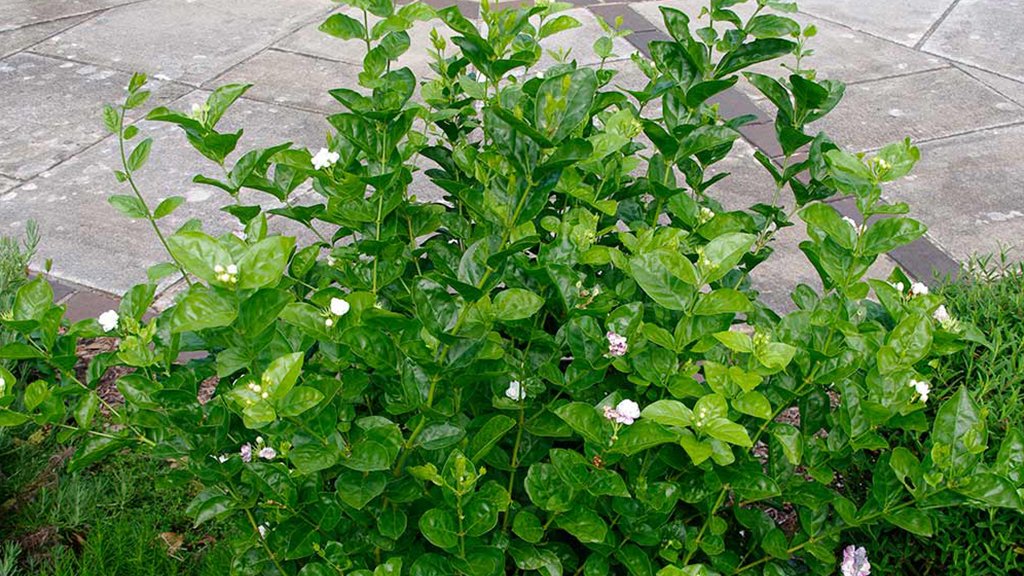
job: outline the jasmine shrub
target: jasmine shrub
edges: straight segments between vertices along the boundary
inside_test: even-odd
[[[935,359],[985,340],[970,324],[949,316],[941,299],[897,270],[886,280],[864,278],[878,257],[926,232],[903,205],[882,202],[882,186],[907,174],[919,156],[910,142],[897,142],[869,156],[849,154],[807,127],[838,104],[844,87],[801,66],[812,33],[785,16],[793,4],[761,0],[746,20],[729,8],[744,0],[715,0],[698,16],[661,8],[671,40],[650,43],[652,60],[632,59],[648,81],[642,90],[620,90],[613,70],[560,61],[540,71],[541,39],[579,25],[559,3],[481,13],[486,33],[456,10],[379,0],[352,0],[321,29],[367,50],[358,89],[331,90],[342,111],[328,118],[335,131],[315,153],[288,144],[236,152],[240,132],[220,132],[217,124],[249,86],[223,85],[190,112],[156,108],[147,118],[178,125],[191,146],[223,171],[194,181],[221,189],[243,233],[211,236],[197,220],[170,231],[163,222],[183,201],[173,196],[152,207],[135,185],[151,146],[123,117],[148,99],[144,75],[134,76],[123,105],[106,109],[107,124],[123,144],[122,194],[109,199],[127,217],[149,220],[170,258],[125,295],[119,310],[60,330],[62,310],[41,278],[21,288],[3,322],[21,335],[2,355],[27,361],[0,403],[0,426],[48,425],[82,442],[70,467],[78,470],[121,448],[141,450],[190,470],[202,490],[189,507],[198,523],[223,518],[237,526],[235,574],[478,576],[523,573],[645,576],[868,573],[870,552],[843,538],[845,529],[887,523],[923,536],[932,533],[934,509],[962,506],[1020,508],[1024,443],[1018,431],[989,447],[984,416],[964,387],[927,418]],[[782,158],[755,157],[776,185],[747,193],[760,201],[744,211],[727,209],[715,199],[722,161],[751,117],[724,118],[712,98],[742,78],[771,102]],[[801,249],[820,274],[822,289],[801,285],[791,294],[797,310],[781,317],[759,301],[749,275],[759,265],[771,270],[774,235],[795,218],[808,230]],[[432,34],[432,75],[419,79],[395,62],[410,46],[409,30],[417,20],[448,27],[450,40]],[[285,203],[270,213],[308,227],[313,244],[268,232],[267,211],[242,203],[242,190],[264,192]],[[77,338],[116,334],[120,348],[93,360],[83,380],[73,372]],[[171,307],[147,320],[157,282],[182,276],[189,285]],[[104,406],[94,387],[109,367],[134,368],[117,382],[125,404]],[[793,54],[796,62],[779,79],[747,69]],[[826,199],[853,197],[863,225],[843,218]],[[418,198],[409,185],[425,176],[443,199]],[[620,30],[610,28],[593,49],[605,61]],[[847,483],[846,470],[872,468],[870,483]],[[299,204],[295,191],[311,185],[317,202]],[[176,362],[185,351],[206,351],[204,358]]]

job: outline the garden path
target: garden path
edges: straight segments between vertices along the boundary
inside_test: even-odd
[[[325,91],[353,83],[361,56],[352,47],[318,33],[315,28],[337,5],[327,0],[0,0],[0,234],[20,234],[29,218],[38,220],[44,237],[35,267],[52,258],[51,275],[72,319],[94,315],[112,306],[117,293],[144,279],[145,267],[164,259],[160,247],[142,222],[128,222],[108,205],[105,198],[119,189],[110,170],[118,165],[116,139],[105,132],[99,111],[104,103],[118,101],[132,71],[146,71],[155,82],[152,103],[187,108],[222,82],[244,81],[256,84],[224,122],[246,127],[241,148],[293,139],[298,145],[319,149],[329,128],[322,116],[338,109]],[[801,0],[797,20],[818,27],[809,64],[823,76],[848,83],[846,99],[820,127],[850,149],[869,151],[907,135],[921,147],[923,159],[912,175],[889,190],[890,199],[906,201],[930,229],[928,236],[891,256],[919,280],[951,272],[969,256],[1024,243],[1024,45],[1024,0]],[[223,198],[191,181],[192,174],[210,170],[172,127],[143,123],[154,140],[153,159],[140,176],[142,190],[153,199],[182,194],[188,201],[171,225],[198,214],[214,219],[213,228],[228,229],[229,217],[212,217]],[[755,113],[760,121],[746,127],[732,157],[724,163],[732,175],[717,186],[722,202],[745,206],[765,199],[772,186],[751,157],[755,149],[777,156],[765,100],[741,84],[719,100],[727,114]],[[664,35],[657,6],[670,4],[696,15],[705,1],[611,2],[577,0],[573,13],[585,26],[553,39],[551,48],[572,47],[580,62],[594,62],[589,47],[600,32],[594,17],[622,17],[633,34],[615,46],[621,58]],[[802,233],[796,226],[781,234],[777,267],[755,279],[771,304],[786,309],[789,289],[798,282],[814,282],[815,275],[796,248]],[[413,30],[413,47],[402,63],[423,72],[428,25]],[[622,85],[640,80],[625,62],[616,62]],[[469,16],[478,9],[471,0],[454,0]],[[886,259],[876,269],[883,275],[893,263]],[[453,0],[430,0],[440,6]],[[838,201],[841,212],[852,208]]]

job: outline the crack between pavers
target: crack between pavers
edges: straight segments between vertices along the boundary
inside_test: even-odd
[[[964,64],[958,65],[954,64],[953,67],[959,70],[976,81],[982,84],[1000,96],[1019,106],[1024,110],[1024,99],[1018,99],[1008,95],[984,79],[979,77],[972,72],[970,65]],[[1000,74],[995,73],[984,69],[980,69],[987,73],[995,75],[1005,80],[1021,84],[1024,89],[1024,83]]]
[[[59,29],[39,40],[21,48],[4,56],[3,59],[9,58],[30,50],[42,44],[59,35],[63,34],[79,25],[89,21],[95,15],[87,15],[80,22],[71,23],[65,27]],[[83,15],[78,15],[54,20],[44,23],[48,24],[81,17]]]
[[[961,0],[954,0],[934,23],[928,28],[920,40],[914,45],[914,49],[922,51],[925,44],[959,4]]]
[[[65,56],[41,52],[31,49],[25,49],[18,54],[26,54],[86,66],[91,66],[103,68],[117,72],[127,74],[134,74],[140,71],[113,66],[108,63],[98,63]],[[182,80],[174,79],[161,75],[149,75],[147,72],[147,79],[154,80],[166,84],[176,85],[188,89],[190,92],[201,88],[201,86],[192,84]]]
[[[947,62],[941,65],[929,68],[906,72],[853,81],[844,83],[847,86],[859,86],[873,83],[905,78],[950,69],[956,67],[951,63]]]

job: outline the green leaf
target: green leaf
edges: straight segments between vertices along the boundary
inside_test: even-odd
[[[468,452],[471,460],[475,462],[480,461],[486,456],[502,437],[515,427],[515,420],[507,416],[500,414],[496,414],[489,419],[483,426],[472,435],[469,446]]]
[[[721,235],[714,238],[703,248],[703,257],[706,261],[698,263],[698,267],[701,271],[703,282],[708,283],[713,282],[721,278],[731,271],[750,250],[756,240],[756,235],[735,232]]]
[[[707,422],[703,428],[704,432],[716,439],[732,444],[744,447],[752,447],[752,442],[745,428],[741,425],[722,417],[716,417]]]
[[[771,405],[767,398],[761,393],[754,391],[742,393],[731,401],[733,408],[742,413],[766,420],[770,419],[773,413]]]
[[[108,203],[128,218],[137,219],[143,219],[148,218],[149,214],[148,210],[141,200],[135,196],[131,195],[112,195],[107,198]]]
[[[557,526],[573,535],[579,541],[585,543],[599,543],[604,541],[607,535],[608,528],[606,523],[597,513],[584,507],[575,507],[557,517]]]
[[[365,473],[353,471],[345,471],[338,478],[336,482],[336,490],[339,499],[346,504],[358,510],[362,509],[371,501],[383,492],[387,484],[387,475],[383,472],[377,472]]]
[[[180,196],[172,196],[162,200],[154,211],[153,215],[155,219],[161,219],[173,213],[185,200],[185,198]]]
[[[509,288],[497,294],[494,299],[492,309],[497,319],[505,321],[514,321],[529,318],[542,308],[544,300],[532,291],[518,288]]]
[[[566,15],[559,15],[554,18],[547,20],[541,27],[538,33],[538,39],[543,39],[558,33],[568,30],[580,27],[581,23],[573,17]]]
[[[442,549],[449,549],[454,547],[459,543],[458,526],[454,514],[448,510],[434,508],[424,513],[420,518],[418,524],[420,531],[429,542]]]
[[[14,299],[13,308],[11,312],[14,320],[21,321],[32,320],[41,321],[54,306],[54,297],[51,285],[40,275],[19,287]]]
[[[100,400],[97,394],[90,390],[86,395],[82,397],[73,412],[76,421],[81,428],[89,428],[99,406]]]
[[[220,119],[230,106],[252,86],[251,84],[229,84],[216,88],[207,99],[206,103],[209,107],[206,117],[206,126],[213,129]]]
[[[232,498],[213,489],[207,489],[196,496],[186,509],[186,513],[195,518],[194,526],[198,526],[208,521],[222,517],[226,515],[234,510],[235,504]]]
[[[635,280],[651,299],[670,310],[688,310],[696,294],[694,286],[697,282],[696,273],[692,264],[680,254],[667,250],[659,249],[630,259],[630,270]]]
[[[168,239],[168,243],[171,253],[177,261],[181,263],[188,272],[210,283],[217,282],[215,267],[219,266],[226,267],[234,262],[230,253],[215,239],[199,231],[187,231],[175,234]]]
[[[610,449],[610,452],[623,454],[630,456],[659,445],[669,443],[675,443],[678,439],[678,434],[653,421],[649,421],[641,419],[619,431],[618,438]]]
[[[512,531],[523,540],[534,544],[538,543],[543,539],[544,529],[539,519],[532,513],[526,510],[521,510],[515,514],[513,522]]]
[[[799,430],[793,426],[787,424],[775,423],[772,429],[772,435],[779,443],[787,460],[791,465],[796,466],[800,465],[803,453],[803,438]]]
[[[745,27],[746,32],[750,35],[760,39],[765,38],[776,38],[790,36],[797,36],[800,32],[800,25],[795,21],[791,19],[771,14],[761,14],[749,20]]]
[[[926,537],[930,537],[933,533],[932,521],[930,516],[921,510],[914,508],[905,508],[885,513],[884,516],[885,520],[900,528],[915,534]]]
[[[285,397],[293,388],[302,370],[304,355],[301,351],[281,356],[272,361],[262,375],[262,381],[264,389],[272,399],[279,399]]]
[[[147,161],[149,156],[152,143],[152,138],[146,138],[139,143],[131,153],[127,160],[127,168],[129,172],[134,172],[140,169]]]
[[[48,384],[42,380],[36,380],[27,386],[24,395],[23,400],[26,410],[33,411],[50,397],[50,390]],[[0,377],[3,377],[9,385],[13,385],[13,377],[0,365]]]
[[[753,306],[745,294],[737,290],[729,288],[721,288],[700,295],[693,311],[693,315],[699,315],[711,316],[721,314],[733,314],[751,311]]]
[[[563,140],[586,120],[596,92],[598,83],[595,71],[587,66],[563,74],[545,79],[537,91],[535,125],[537,129],[553,142],[557,144]]]
[[[937,445],[949,450],[949,459],[947,467],[951,469],[953,477],[959,477],[971,470],[980,457],[980,451],[984,449],[987,437],[987,430],[977,405],[967,391],[966,386],[961,386],[953,396],[941,405],[936,414],[932,431],[933,454]],[[941,467],[944,463],[938,463]]]
[[[857,242],[857,233],[853,226],[842,218],[838,211],[829,204],[816,202],[806,206],[800,210],[800,217],[806,222],[822,230],[839,245],[851,251]]]
[[[956,492],[982,503],[986,506],[1007,508],[1017,510],[1022,510],[1021,498],[1013,484],[1003,477],[989,473],[981,473],[969,477],[956,488]]]
[[[304,386],[298,386],[289,391],[282,401],[279,404],[277,410],[283,416],[290,417],[297,416],[313,408],[319,404],[324,397],[323,393],[315,388]]]
[[[271,236],[260,241],[250,247],[238,262],[238,287],[242,289],[254,289],[276,283],[281,279],[287,267],[289,257],[295,244],[295,238],[283,236]]]
[[[458,443],[464,438],[466,434],[464,429],[449,423],[441,423],[428,426],[421,432],[419,439],[419,445],[428,450],[436,450],[443,449]]]
[[[545,463],[538,463],[530,466],[524,482],[524,487],[531,501],[542,509],[553,512],[564,512],[571,509],[574,495],[574,490],[561,479],[553,465]]]
[[[864,234],[862,245],[864,254],[869,256],[886,253],[898,247],[908,244],[924,235],[927,229],[924,225],[913,219],[905,217],[894,217],[879,220],[870,226]]]
[[[169,327],[172,332],[194,332],[206,329],[227,326],[233,322],[237,315],[238,311],[235,303],[220,295],[214,291],[197,285],[175,306],[170,318]]]
[[[681,402],[674,400],[659,400],[644,408],[641,414],[642,418],[650,420],[664,425],[671,426],[687,427],[691,425],[693,415],[691,410]]]
[[[12,411],[6,408],[0,408],[0,428],[18,426],[29,421],[30,419],[27,415]]]
[[[366,30],[363,24],[354,18],[344,14],[337,13],[332,15],[318,27],[320,31],[343,40],[360,39],[366,37]]]
[[[758,63],[773,59],[790,53],[797,47],[796,43],[786,40],[771,38],[767,39],[759,39],[742,45],[725,55],[720,61],[715,71],[715,77],[720,78]]]
[[[732,330],[712,334],[714,337],[728,348],[736,352],[747,353],[751,352],[753,348],[751,337],[747,334]]]
[[[89,435],[86,439],[76,450],[75,454],[68,465],[67,472],[72,473],[83,469],[125,446],[125,440],[118,438],[95,436]]]
[[[593,406],[578,402],[573,402],[560,407],[553,412],[557,415],[586,440],[596,444],[603,444],[607,442],[608,436],[608,428],[607,423]]]

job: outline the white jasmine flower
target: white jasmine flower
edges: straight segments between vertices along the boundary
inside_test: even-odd
[[[526,398],[525,389],[517,379],[510,382],[505,394],[510,399],[516,401],[521,401]]]
[[[237,283],[237,275],[239,270],[236,264],[221,265],[223,264],[218,264],[214,266],[214,271],[216,274],[216,279],[221,282],[228,284],[232,284]]]
[[[905,287],[903,283],[901,282],[897,282],[894,286],[897,290],[898,291],[902,293],[904,291]]]
[[[335,258],[329,255],[328,255],[326,259],[326,261],[327,265],[332,267],[335,266],[336,262]]]
[[[219,455],[215,457],[218,461],[219,463],[223,463],[227,461],[230,457],[227,455]]]
[[[261,538],[265,538],[269,529],[268,525],[266,524],[262,524],[257,527],[259,534]]]
[[[343,316],[348,313],[350,309],[350,305],[346,300],[338,298],[332,298],[330,302],[330,310],[333,315],[338,316]]]
[[[622,424],[631,425],[634,421],[640,417],[640,409],[637,403],[628,399],[623,400],[616,406],[615,411],[618,415],[617,422]]]
[[[218,274],[222,274],[226,272],[225,267],[222,265],[218,264],[214,266],[214,272]]]
[[[929,290],[927,286],[920,282],[914,282],[911,286],[910,291],[913,296],[925,295],[929,294]]]
[[[855,221],[851,218],[847,216],[842,216],[842,220],[847,223],[856,230],[858,226]]]
[[[865,547],[858,547],[851,545],[845,548],[841,565],[842,576],[869,576],[871,571],[871,566],[868,560]]]
[[[327,318],[326,320],[325,318],[325,325],[328,329],[329,328],[333,327],[335,321],[331,318]]]
[[[276,450],[270,447],[264,447],[259,451],[258,456],[263,459],[270,460],[274,459],[277,455]]]
[[[698,223],[702,225],[713,219],[717,215],[714,211],[706,207],[702,206],[699,211],[698,218]]]
[[[117,328],[119,320],[119,316],[117,312],[113,310],[109,310],[98,316],[98,321],[104,332],[109,332]]]
[[[628,349],[627,340],[625,336],[620,335],[613,331],[609,331],[605,334],[609,344],[608,355],[615,357],[620,357],[625,355]]]
[[[928,382],[911,379],[908,384],[909,386],[914,388],[915,392],[919,395],[922,403],[927,403],[928,398],[930,391],[930,385]]]
[[[238,273],[238,269],[236,265],[234,264],[229,264],[226,268],[226,272],[229,274],[234,275]]]
[[[6,386],[7,384],[4,376],[0,375],[0,397],[4,396],[6,391]]]
[[[263,399],[267,399],[269,398],[269,394],[268,392],[265,392],[261,393],[261,398]]]
[[[932,318],[944,325],[950,321],[951,317],[944,305],[940,305],[932,314]]]
[[[325,148],[321,148],[316,155],[312,157],[312,163],[315,169],[320,170],[332,166],[339,161],[340,155]]]
[[[252,446],[248,442],[240,447],[240,455],[243,462],[247,463],[251,462],[252,458]]]
[[[257,445],[261,445],[265,442],[264,441],[261,435],[256,438],[256,441]]]
[[[191,106],[192,117],[196,117],[202,113],[202,106],[198,103],[193,103]]]

